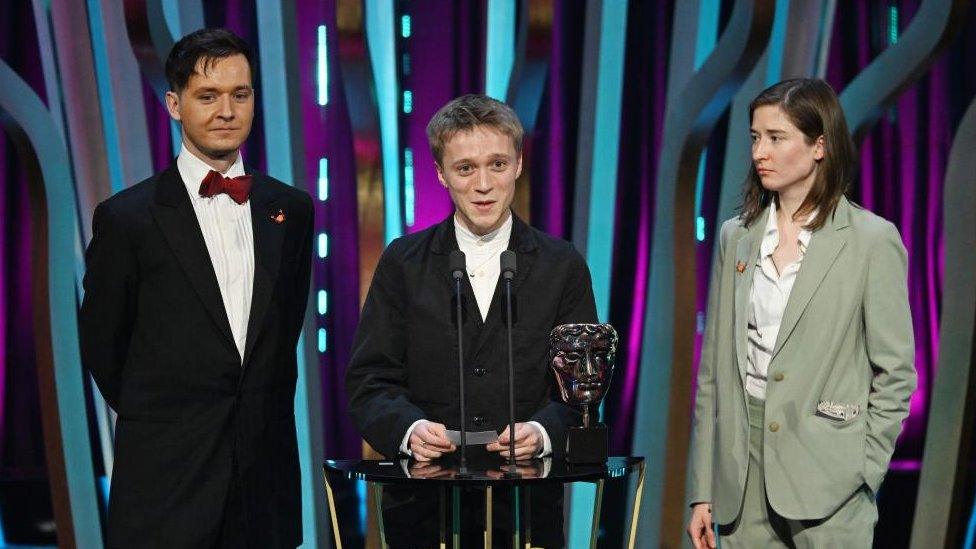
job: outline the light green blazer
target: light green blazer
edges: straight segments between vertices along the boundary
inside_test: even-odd
[[[875,494],[884,477],[916,383],[913,334],[907,292],[907,253],[894,225],[842,198],[833,216],[811,238],[786,307],[768,371],[764,427],[764,477],[769,504],[781,516],[792,519],[819,519],[831,514],[865,483]],[[745,388],[747,327],[752,280],[768,211],[747,230],[737,218],[725,222],[721,228],[720,247],[711,275],[706,328],[699,371],[690,461],[689,502],[713,502],[713,517],[721,524],[730,523],[738,516],[744,492],[748,462],[749,433]],[[816,414],[822,400],[858,407],[858,415],[846,421]]]

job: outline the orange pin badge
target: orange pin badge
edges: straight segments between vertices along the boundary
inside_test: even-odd
[[[745,271],[746,267],[746,263],[741,261],[738,261],[736,267],[737,272],[742,273]]]
[[[285,219],[285,215],[282,209],[279,209],[271,214],[271,220],[278,224],[284,223]]]

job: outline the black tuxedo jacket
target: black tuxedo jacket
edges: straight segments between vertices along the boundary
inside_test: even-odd
[[[460,429],[456,331],[452,318],[453,283],[449,270],[449,253],[458,249],[452,216],[431,228],[393,241],[381,256],[363,309],[346,378],[350,415],[367,442],[386,457],[395,457],[408,427],[420,418],[445,424],[450,429]],[[548,236],[515,217],[509,246],[517,255],[517,273],[513,283],[516,322],[513,332],[516,421],[539,421],[550,437],[555,459],[563,456],[567,426],[581,423],[579,412],[561,402],[547,361],[548,337],[552,327],[563,323],[597,322],[589,271],[581,255],[567,242]],[[465,359],[467,428],[476,431],[493,429],[500,433],[508,423],[507,336],[502,316],[504,284],[500,279],[484,323],[466,276],[463,289],[463,344]]]
[[[210,547],[219,531],[229,486],[233,481],[240,491],[244,524],[253,547],[294,547],[301,542],[300,480],[293,409],[296,380],[296,349],[309,289],[313,215],[311,199],[304,193],[267,176],[254,174],[250,199],[255,259],[253,294],[243,362],[235,344],[207,248],[187,191],[174,162],[168,169],[108,199],[96,208],[93,220],[94,236],[86,254],[85,294],[80,317],[82,361],[117,414],[115,456],[108,515],[107,540],[108,547]],[[283,223],[272,219],[281,212]]]

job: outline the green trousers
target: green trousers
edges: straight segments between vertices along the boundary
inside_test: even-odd
[[[748,401],[750,432],[750,456],[743,504],[738,518],[733,523],[719,526],[719,547],[725,549],[767,547],[828,548],[868,548],[872,547],[874,527],[878,518],[877,509],[873,496],[865,484],[857,491],[832,515],[818,520],[792,520],[779,516],[768,503],[762,471],[763,467],[764,401],[750,396]]]

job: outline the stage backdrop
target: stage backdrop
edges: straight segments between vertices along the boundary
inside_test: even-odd
[[[248,40],[258,53],[257,122],[243,153],[246,163],[311,193],[317,205],[313,285],[303,338],[296,412],[302,465],[305,547],[329,547],[332,540],[320,472],[321,460],[370,454],[348,419],[343,379],[360,307],[380,252],[391,240],[439,222],[452,212],[449,197],[437,180],[425,133],[426,121],[444,102],[463,93],[484,92],[513,104],[526,127],[525,168],[518,188],[515,211],[539,228],[573,242],[591,266],[600,319],[614,324],[623,338],[615,379],[602,413],[612,430],[611,453],[642,455],[650,461],[639,526],[640,545],[678,547],[683,541],[687,448],[709,270],[718,226],[736,212],[749,162],[748,103],[763,88],[786,77],[823,77],[838,91],[860,150],[860,176],[848,196],[898,225],[910,255],[909,281],[920,383],[879,504],[878,546],[973,546],[973,324],[976,317],[976,200],[973,186],[976,137],[976,16],[966,0],[692,0],[684,1],[556,0],[158,0],[59,2],[16,0],[0,3],[0,114],[5,130],[0,155],[0,542],[100,547],[112,462],[113,415],[79,365],[76,317],[92,212],[97,203],[170,164],[180,139],[163,106],[163,61],[175,39],[202,26],[225,26]],[[366,492],[354,487],[338,493],[345,540],[372,543]],[[628,486],[607,485],[601,546],[618,547],[624,538]],[[582,546],[594,492],[585,484],[572,489],[568,514],[572,546]],[[31,521],[13,520],[28,508]]]

